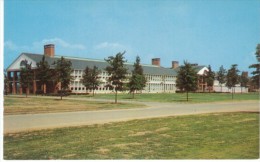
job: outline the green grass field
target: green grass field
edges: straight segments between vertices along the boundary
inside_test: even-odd
[[[9,134],[4,135],[4,159],[8,160],[15,159],[23,160],[34,159],[259,159],[259,113],[219,113],[215,114],[193,115],[151,119],[122,122],[108,124],[65,128],[37,131]]]
[[[119,101],[123,99],[124,100],[148,101],[155,102],[186,102],[186,93],[166,93],[146,94],[136,94],[134,99],[132,99],[132,95],[130,94],[124,93],[126,94],[120,93],[122,94],[118,94],[118,97]],[[226,101],[230,101],[233,99],[232,98],[231,94],[227,93],[189,93],[189,103],[211,102]],[[241,94],[239,93],[234,95],[234,99],[235,101],[246,100],[259,100],[259,94],[257,93],[247,93]],[[103,99],[114,99],[115,95],[110,93],[111,94],[97,94],[93,97],[90,95],[72,95],[69,97],[81,97]]]
[[[53,97],[53,99],[47,98],[35,98],[29,97],[27,98],[23,97],[9,96],[5,96],[4,99],[4,115],[25,114],[47,113],[63,112],[82,111],[101,110],[122,109],[136,108],[145,107],[145,105],[138,103],[121,103],[115,104],[112,102],[97,102],[91,101],[69,100],[61,100],[57,98]]]

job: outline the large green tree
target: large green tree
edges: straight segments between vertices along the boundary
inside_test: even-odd
[[[113,86],[115,89],[115,103],[117,103],[117,95],[118,91],[122,91],[124,87],[124,83],[126,78],[127,70],[127,69],[124,64],[126,62],[127,62],[124,58],[124,56],[125,52],[122,53],[120,52],[115,55],[117,56],[110,56],[106,59],[105,59],[109,65],[109,66],[106,67],[106,70],[110,76],[109,76],[108,80],[112,85],[109,86]]]
[[[138,55],[136,58],[136,61],[133,66],[134,66],[134,70],[132,71],[132,75],[130,79],[129,80],[128,86],[130,91],[130,93],[134,94],[133,95],[133,97],[134,99],[134,95],[137,90],[143,90],[143,88],[144,88],[146,84],[146,80],[144,75],[143,73],[143,69],[140,63],[140,58]]]
[[[72,70],[73,72],[72,65],[71,61],[67,60],[63,57],[60,57],[62,58],[54,62],[55,68],[55,77],[56,81],[60,83],[61,86],[61,90],[60,88],[59,93],[62,101],[62,96],[66,94],[68,91],[69,86],[71,81],[73,77],[71,76]]]
[[[37,66],[36,72],[36,76],[37,80],[39,80],[40,83],[43,90],[44,95],[46,92],[46,85],[51,79],[53,75],[52,75],[51,71],[50,66],[46,60],[45,61],[45,56],[43,56],[41,61],[36,64]]]
[[[180,68],[177,75],[176,85],[181,91],[185,91],[186,93],[186,97],[187,101],[189,100],[188,96],[188,92],[197,90],[197,73],[192,65],[186,61],[184,61],[184,65],[180,66]]]
[[[227,79],[226,86],[231,89],[232,93],[231,91],[232,95],[232,100],[234,97],[235,85],[239,83],[239,70],[237,68],[237,64],[233,64],[229,70],[228,69],[227,76],[226,75]]]
[[[222,86],[226,81],[226,76],[227,72],[225,68],[224,69],[223,64],[219,69],[219,71],[217,73],[217,80],[218,80],[221,87],[221,93],[222,91]]]
[[[208,67],[209,70],[206,75],[206,82],[210,93],[211,88],[212,90],[213,88],[215,78],[215,74],[212,70],[210,64]]]
[[[254,74],[253,75],[251,79],[251,83],[252,82],[255,89],[259,89],[260,87],[260,79],[259,81],[260,75],[260,62],[259,64],[260,60],[260,44],[258,44],[256,48],[256,53],[255,51],[256,58],[258,63],[250,65],[249,68],[254,68],[255,70],[250,74]]]
[[[98,87],[100,83],[99,78],[100,70],[98,70],[98,67],[94,66],[93,69],[88,67],[89,66],[87,66],[84,71],[83,77],[81,81],[82,83],[86,88],[86,90],[92,90],[93,94],[94,97],[94,90]]]
[[[20,74],[20,83],[21,87],[26,89],[26,98],[29,92],[29,89],[32,83],[33,79],[33,71],[31,67],[31,63],[29,64],[27,60],[23,60],[22,63]]]

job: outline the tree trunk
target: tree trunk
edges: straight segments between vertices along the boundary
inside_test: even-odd
[[[115,98],[115,102],[117,105],[117,91],[116,89]]]
[[[93,88],[92,96],[94,97],[94,90]]]
[[[233,95],[235,94],[233,94],[234,92],[234,88],[233,87],[231,88],[232,94],[232,101],[234,97]]]
[[[61,89],[60,92],[61,92],[60,95],[61,98],[60,99],[62,100],[63,93],[63,89]]]
[[[135,91],[133,91],[132,94],[132,99],[134,99]]]
[[[43,86],[43,93],[46,94],[46,83],[44,83]]]
[[[26,99],[28,95],[27,91],[28,93],[28,87],[26,87],[26,93],[25,91],[26,95]]]
[[[186,101],[188,101],[188,91],[186,91]]]

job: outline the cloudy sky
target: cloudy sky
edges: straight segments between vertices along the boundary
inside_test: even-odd
[[[4,3],[4,68],[7,68],[18,55],[23,52],[37,53],[43,54],[43,44],[54,43],[56,47],[56,55],[70,56],[99,59],[103,60],[109,56],[114,55],[119,52],[126,51],[125,57],[130,62],[134,62],[136,56],[139,55],[143,64],[151,64],[151,59],[157,57],[161,58],[161,66],[170,67],[173,60],[179,61],[181,65],[184,60],[203,65],[211,65],[214,70],[218,70],[221,65],[228,69],[232,64],[238,64],[238,68],[242,71],[249,71],[248,66],[256,61],[254,54],[257,43],[260,43],[260,0],[119,0],[22,0],[6,0]]]

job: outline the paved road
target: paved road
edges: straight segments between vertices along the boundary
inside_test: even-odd
[[[70,112],[59,113],[37,114],[15,115],[4,115],[4,133],[9,133],[30,130],[53,128],[72,126],[84,125],[99,124],[110,122],[124,121],[128,120],[161,117],[181,115],[198,114],[206,113],[223,112],[251,111],[259,111],[259,101],[241,101],[239,102],[224,102],[196,104],[185,104],[167,103],[145,102],[150,108],[140,108],[121,110],[90,111]]]

